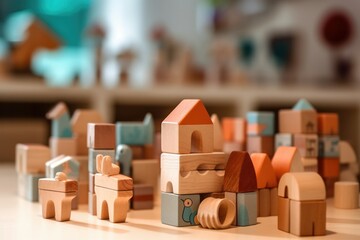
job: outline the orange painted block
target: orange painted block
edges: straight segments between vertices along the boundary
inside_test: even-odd
[[[307,133],[305,134],[317,133],[317,112],[313,110],[294,110],[287,109],[283,110],[279,110],[279,132],[282,133],[289,133],[293,134],[300,133]]]
[[[286,232],[290,232],[290,199],[288,198],[280,197],[279,195],[278,200],[278,229]]]
[[[241,118],[223,118],[222,121],[222,125],[224,141],[245,143],[246,141],[246,120]]]
[[[279,181],[283,174],[287,173],[288,172],[303,172],[304,168],[301,161],[301,157],[299,152],[296,147],[280,146],[275,153],[273,158],[272,159],[272,165],[274,169],[278,181]]]
[[[339,158],[319,158],[318,161],[318,173],[324,178],[335,178],[339,176],[340,170],[340,162]]]
[[[272,136],[248,136],[247,139],[247,150],[250,154],[253,153],[265,153],[269,156],[272,157],[274,153],[274,137]]]
[[[268,188],[272,188],[277,187],[277,178],[269,157],[264,153],[254,153],[250,155],[256,174],[257,180],[257,188],[259,189]]]
[[[115,124],[95,123],[89,123],[88,125],[87,140],[87,144],[88,148],[99,149],[115,149],[116,144],[115,137]]]
[[[317,115],[318,127],[318,133],[321,135],[338,135],[339,133],[339,119],[338,114],[334,113],[321,113]]]

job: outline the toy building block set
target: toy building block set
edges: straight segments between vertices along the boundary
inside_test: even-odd
[[[215,113],[210,117],[201,99],[183,99],[161,123],[161,133],[156,136],[153,116],[148,112],[142,122],[125,122],[105,123],[97,112],[85,109],[77,109],[71,118],[67,106],[61,101],[46,115],[51,121],[51,135],[48,146],[29,144],[17,144],[16,149],[16,165],[19,195],[29,201],[41,201],[43,218],[53,218],[57,221],[69,221],[73,210],[77,210],[79,204],[88,204],[88,212],[99,219],[117,223],[126,222],[128,211],[153,209],[156,204],[156,197],[160,194],[161,223],[175,227],[198,226],[210,229],[223,229],[240,226],[244,227],[259,224],[258,217],[276,217],[278,230],[298,236],[317,236],[326,235],[326,219],[327,197],[334,197],[333,206],[340,209],[355,209],[359,207],[358,163],[354,150],[348,142],[339,140],[339,116],[334,113],[318,113],[306,99],[300,99],[293,108],[280,110],[277,119],[273,112],[249,111],[245,118],[225,117],[221,121]],[[156,142],[161,143],[161,156],[156,155]]]

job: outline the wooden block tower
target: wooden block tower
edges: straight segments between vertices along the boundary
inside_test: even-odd
[[[161,143],[162,147],[161,164],[161,215],[162,223],[175,226],[186,226],[198,224],[196,216],[200,201],[200,194],[216,192],[221,192],[223,188],[224,171],[227,157],[223,152],[213,152],[214,148],[214,134],[213,123],[201,100],[195,99],[185,99],[170,113],[162,123],[161,130]]]

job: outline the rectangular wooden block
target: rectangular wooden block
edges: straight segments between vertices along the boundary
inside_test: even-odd
[[[278,196],[278,229],[289,233],[290,231],[290,200],[287,198],[285,198]]]
[[[326,192],[326,197],[329,198],[334,197],[334,193],[335,183],[336,182],[340,179],[338,177],[335,177],[331,178],[323,178],[325,184]]]
[[[318,133],[321,135],[338,135],[339,133],[339,118],[338,114],[334,113],[320,113],[317,115],[318,125]]]
[[[113,161],[114,164],[115,162],[115,149],[108,149],[110,150],[102,149],[94,149],[90,148],[89,150],[88,159],[88,169],[89,173],[97,173],[96,168],[96,156],[99,154],[103,154],[101,155],[105,156],[107,155],[111,157]]]
[[[88,123],[87,138],[87,146],[88,148],[99,149],[115,149],[116,145],[115,140],[115,125],[113,124],[99,123]]]
[[[150,184],[153,188],[155,193],[158,193],[159,189],[160,164],[158,159],[147,159],[145,160],[136,160],[132,161],[132,176],[134,183],[139,184]]]
[[[258,212],[257,205],[257,191],[253,192],[239,193],[237,193],[237,226],[246,226],[253,225],[257,223],[257,214],[258,216],[257,210]]]
[[[258,217],[265,217],[270,216],[271,210],[271,202],[270,189],[268,188],[258,189],[258,199],[257,197],[258,203]]]
[[[302,165],[303,165],[305,173],[306,172],[318,172],[318,159],[316,158],[301,158]]]
[[[245,142],[233,142],[225,141],[223,145],[223,151],[228,154],[229,154],[233,151],[244,151],[246,147],[245,144]]]
[[[78,182],[74,180],[58,181],[52,178],[43,178],[38,180],[38,188],[43,190],[61,192],[76,192],[78,189]]]
[[[293,146],[293,134],[287,133],[279,133],[275,134],[275,152],[277,148],[281,146]]]
[[[38,183],[39,179],[44,178],[44,174],[24,174],[20,173],[22,174],[18,174],[18,195],[22,197],[28,201],[34,202],[38,202],[39,198]]]
[[[78,185],[78,190],[77,194],[78,204],[88,204],[88,195],[89,183],[87,182],[79,182]]]
[[[340,162],[339,158],[319,158],[318,161],[318,173],[324,178],[335,178],[339,176],[340,172]]]
[[[97,215],[97,211],[96,196],[95,192],[93,193],[89,192],[88,199],[88,212],[92,215],[96,216]]]
[[[339,143],[340,141],[339,136],[336,135],[332,136],[328,135],[330,136],[320,136],[319,139],[319,146],[318,150],[319,150],[318,156],[321,157],[336,157],[338,158],[340,154],[339,151]]]
[[[119,191],[123,191],[132,190],[133,188],[133,179],[124,175],[118,174],[119,175],[107,176],[103,175],[99,173],[95,174],[95,186],[97,186],[113,190]]]
[[[164,224],[181,227],[186,226],[196,225],[195,220],[200,202],[200,194],[191,194],[179,195],[171,193],[165,193],[161,192],[161,222]]]
[[[304,201],[300,201],[290,200],[290,233],[299,236],[318,236],[326,234],[326,201],[324,200]]]
[[[145,184],[136,184],[134,185],[133,194],[133,198],[131,199],[132,203],[132,209],[137,209],[135,210],[144,209],[152,209],[154,205],[154,193],[153,188],[151,185]]]
[[[289,133],[294,134],[298,133],[311,134],[316,134],[317,132],[317,112],[312,110],[300,110],[302,111],[295,110],[285,109],[279,111],[279,132],[282,133]]]
[[[293,146],[297,147],[299,151],[301,156],[305,158],[316,158],[318,155],[318,136],[315,134],[294,134],[294,144]]]
[[[16,147],[16,169],[18,173],[26,174],[37,173],[44,173],[45,171],[45,165],[46,161],[50,160],[51,156],[50,155],[50,150],[47,146],[32,144],[31,145],[27,144],[17,144]]]
[[[245,143],[246,139],[246,120],[242,118],[223,118],[222,120],[222,124],[224,141]]]
[[[173,154],[165,153],[161,154],[161,169],[175,169],[181,172],[185,171],[202,170],[224,170],[228,159],[228,155],[222,152],[214,152],[212,153],[204,153],[182,154]]]
[[[76,143],[76,156],[86,156],[88,155],[87,138],[87,134],[85,133],[75,133],[74,135],[74,139]]]
[[[231,192],[225,192],[225,198],[231,201],[236,207],[236,208],[237,209],[237,193]],[[238,214],[238,210],[237,210],[236,209],[235,215],[234,221],[232,223],[233,226],[237,226]]]
[[[89,173],[89,190],[87,190],[91,193],[95,193],[94,186],[95,188],[95,175],[97,175],[93,173]]]
[[[248,136],[247,141],[247,150],[249,154],[254,153],[264,153],[268,154],[268,155],[271,159],[274,153],[274,137],[272,136]]]
[[[51,150],[51,157],[53,158],[60,155],[65,155],[72,156],[76,155],[76,143],[74,138],[57,138],[51,137],[49,141],[49,145]]]
[[[278,216],[278,188],[271,188],[270,191],[270,204],[271,202],[270,211],[270,216]]]
[[[249,112],[246,114],[247,120],[247,135],[258,136],[270,136],[274,135],[274,124],[275,126],[274,119],[274,113],[272,112]]]

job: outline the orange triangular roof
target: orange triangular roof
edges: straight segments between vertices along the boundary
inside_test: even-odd
[[[201,100],[197,99],[186,99],[182,101],[181,101],[173,111],[167,116],[163,122],[164,123],[175,123],[181,125],[187,125],[208,124],[212,124],[211,118],[210,117],[206,109]]]
[[[271,163],[270,159],[266,153],[254,153],[250,155],[255,171],[257,179],[257,185],[258,189],[268,188],[272,188],[277,187],[277,180],[275,172]]]
[[[285,146],[281,146],[279,147],[278,147],[275,153],[271,162],[275,172],[278,182],[284,173],[288,172],[298,172],[303,171],[303,167],[300,154],[296,147]]]

